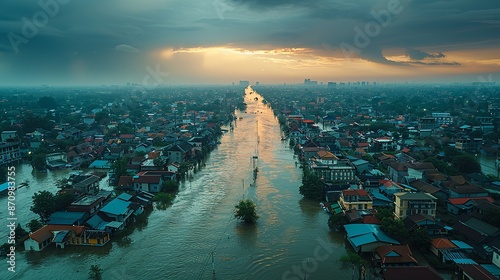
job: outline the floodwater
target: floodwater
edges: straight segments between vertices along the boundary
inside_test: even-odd
[[[299,192],[301,181],[301,169],[296,167],[293,153],[281,139],[278,122],[270,108],[263,104],[261,96],[247,88],[246,101],[248,105],[246,112],[236,111],[238,119],[234,130],[224,135],[218,148],[212,152],[204,168],[194,174],[193,179],[183,183],[173,205],[165,210],[154,209],[135,225],[125,237],[112,237],[113,242],[102,248],[74,246],[63,249],[49,248],[41,252],[16,251],[16,273],[7,271],[8,266],[5,262],[0,271],[0,279],[87,279],[90,266],[97,263],[103,271],[103,279],[295,279],[352,279],[352,270],[341,268],[338,259],[347,251],[343,234],[329,231],[327,224],[328,216],[316,202],[303,199]],[[29,165],[19,165],[17,176],[18,182],[29,180],[31,186],[17,190],[16,213],[23,227],[31,219],[37,216],[29,211],[32,194],[39,190],[56,191],[54,181],[67,176],[69,170],[32,175]],[[256,202],[259,219],[255,225],[245,225],[234,219],[233,209],[241,198],[249,198]],[[6,223],[7,200],[4,196],[0,200],[0,214]],[[254,183],[253,165],[258,167],[259,172]],[[6,237],[7,229],[1,228],[0,234]]]

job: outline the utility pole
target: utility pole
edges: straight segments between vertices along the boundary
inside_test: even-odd
[[[213,276],[215,276],[215,269],[214,256],[214,252],[212,252],[212,260],[213,272]]]

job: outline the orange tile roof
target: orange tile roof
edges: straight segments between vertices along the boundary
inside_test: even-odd
[[[450,249],[458,247],[449,240],[450,239],[444,238],[436,238],[431,240],[431,245],[437,249]]]
[[[53,232],[56,231],[68,230],[69,231],[74,231],[76,235],[80,235],[83,231],[86,228],[83,226],[59,225],[46,225],[28,236],[30,238],[40,243],[44,241],[53,237]]]

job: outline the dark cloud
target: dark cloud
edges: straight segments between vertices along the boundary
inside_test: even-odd
[[[425,52],[420,50],[414,49],[409,49],[405,51],[408,57],[413,60],[417,60],[417,61],[431,58],[434,59],[438,58],[442,58],[447,57],[442,53],[435,53],[433,54]]]
[[[66,4],[60,5],[45,25],[38,27],[35,35],[18,44],[16,52],[8,34],[23,36],[24,18],[33,21],[33,15],[44,10],[36,1],[4,0],[0,12],[0,83],[4,82],[32,80],[37,82],[52,77],[72,78],[67,75],[76,71],[93,71],[87,78],[111,76],[133,76],[145,71],[143,65],[156,62],[149,56],[151,52],[172,48],[228,46],[251,50],[279,48],[309,48],[318,55],[343,56],[339,46],[343,43],[355,46],[356,29],[365,31],[368,24],[379,23],[373,14],[386,12],[388,0],[232,0],[197,1],[193,0],[146,0],[70,1]],[[378,63],[392,65],[459,65],[461,61],[455,62],[446,61],[445,55],[455,51],[470,51],[500,48],[500,24],[498,18],[500,11],[498,0],[485,0],[478,2],[467,0],[420,0],[416,1],[400,0],[401,12],[390,15],[390,19],[382,25],[376,35],[369,37],[369,43],[356,53],[358,58]],[[394,62],[384,56],[384,51],[400,48],[409,58],[409,62]]]

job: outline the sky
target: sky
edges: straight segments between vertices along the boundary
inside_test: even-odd
[[[145,86],[176,84],[228,84],[242,80],[264,84],[301,83],[307,78],[321,82],[375,81],[380,82],[471,82],[500,81],[500,0],[471,1],[467,0],[270,0],[110,0],[103,1],[51,0],[28,1],[3,0],[0,11],[0,85],[90,85],[135,83]]]

